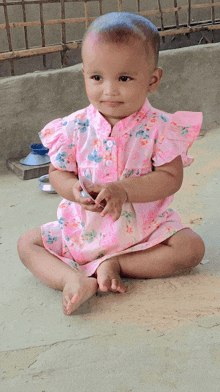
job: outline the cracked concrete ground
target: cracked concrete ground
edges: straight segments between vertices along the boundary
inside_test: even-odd
[[[60,196],[42,193],[38,188],[38,180],[22,181],[4,167],[0,176],[2,216],[1,264],[2,268],[1,323],[1,357],[2,377],[1,390],[5,392],[70,392],[74,391],[87,392],[168,392],[172,391],[185,392],[201,392],[205,391],[220,392],[220,271],[219,210],[220,188],[220,128],[210,131],[199,137],[189,152],[196,159],[193,165],[184,169],[185,178],[182,188],[176,195],[173,205],[181,214],[183,222],[195,230],[204,240],[206,247],[206,253],[202,264],[195,268],[193,272],[165,279],[145,280],[126,279],[127,291],[126,295],[106,294],[98,293],[71,316],[63,315],[61,307],[61,293],[51,289],[35,279],[19,260],[16,249],[16,243],[20,234],[45,222],[56,219],[56,210]]]

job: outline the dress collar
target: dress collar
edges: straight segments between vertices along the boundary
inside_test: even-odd
[[[88,110],[88,116],[91,120],[93,125],[95,125],[95,129],[97,136],[102,137],[100,138],[107,137],[121,135],[127,132],[137,124],[142,122],[144,118],[146,118],[148,113],[151,108],[151,104],[149,102],[147,98],[142,107],[138,111],[116,123],[113,129],[108,122],[92,104],[89,105]]]

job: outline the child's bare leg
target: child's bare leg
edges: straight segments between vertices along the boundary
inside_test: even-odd
[[[161,243],[151,248],[142,251],[124,254],[104,261],[97,269],[97,280],[101,291],[117,291],[121,293],[125,293],[125,286],[124,286],[120,276],[123,276],[137,278],[159,278],[174,275],[182,270],[194,267],[199,264],[203,257],[205,249],[202,239],[190,229],[182,229],[174,235]]]
[[[151,248],[139,252],[135,252],[118,256],[118,259],[120,266],[122,276],[137,278],[159,278],[173,275],[183,270],[197,266],[203,258],[205,250],[204,244],[201,238],[194,232],[191,229],[187,228],[179,231],[161,243]]]
[[[83,275],[75,269],[72,268],[57,258],[44,248],[42,239],[40,229],[34,229],[23,234],[18,241],[18,252],[22,262],[33,274],[37,278],[42,282],[54,289],[63,291],[62,299],[63,307],[63,312],[68,315],[74,311],[83,303],[92,296],[94,295],[98,288],[97,280],[95,278],[87,277]]]

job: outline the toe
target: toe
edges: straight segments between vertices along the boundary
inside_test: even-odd
[[[102,292],[106,292],[111,290],[111,279],[108,277],[104,279],[101,278],[103,277],[99,277],[99,279],[97,279],[99,287],[99,288]]]
[[[68,311],[67,306],[63,305],[62,310],[63,308],[63,313],[67,315],[68,313]]]
[[[69,301],[69,297],[67,296],[63,296],[62,303],[63,309],[66,309]]]
[[[70,301],[71,304],[73,304],[77,302],[79,298],[80,297],[76,294],[74,295],[73,295]]]
[[[67,315],[70,314],[71,301],[71,297],[72,297],[70,293],[69,293],[67,289],[66,292],[63,292],[62,301],[62,305],[63,313]]]
[[[113,279],[112,282],[112,290],[116,292],[123,293],[125,293],[126,289],[121,280]]]
[[[104,282],[100,282],[99,287],[99,288],[102,292],[106,292],[109,291],[110,287],[110,283],[106,281]]]
[[[127,292],[126,291],[126,287],[124,285],[120,285],[118,288],[118,292],[123,293]]]
[[[111,286],[111,291],[115,291],[114,292],[118,291],[119,284],[117,279],[112,279]]]

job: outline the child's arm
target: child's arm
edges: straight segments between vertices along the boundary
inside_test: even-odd
[[[154,167],[154,171],[143,176],[133,178],[131,177],[120,181],[128,195],[129,202],[138,202],[136,203],[145,202],[150,202],[163,199],[176,193],[180,188],[182,184],[183,176],[183,166],[181,156],[179,156],[170,162],[158,167]]]
[[[164,199],[178,191],[181,186],[183,178],[183,166],[181,156],[179,156],[170,162],[159,167],[155,167],[155,171],[139,177],[132,177],[123,179],[117,182],[104,184],[102,187],[95,185],[91,189],[95,192],[99,192],[99,193],[96,199],[97,204],[101,203],[102,200],[106,200],[107,204],[102,213],[102,215],[111,214],[114,220],[116,220],[121,216],[122,204],[126,201],[133,203],[151,202]]]
[[[150,202],[164,199],[178,191],[182,183],[183,175],[183,168],[181,156],[178,156],[172,161],[162,166],[156,167],[154,171],[143,176],[126,178],[119,181],[105,184],[101,186],[95,184],[87,189],[88,191],[98,193],[96,200],[96,205],[90,203],[91,201],[80,196],[80,191],[82,189],[75,173],[57,170],[51,163],[49,172],[51,185],[59,195],[68,200],[79,203],[84,209],[94,212],[101,212],[102,216],[109,214],[111,214],[114,221],[120,217],[123,203],[127,201],[131,203],[135,203]],[[104,209],[98,206],[104,199],[107,203]]]
[[[63,171],[57,170],[51,163],[49,169],[49,174],[50,182],[55,191],[61,196],[66,199],[72,201],[76,201],[74,200],[73,189],[74,185],[77,183],[78,179],[76,175],[72,172]]]

